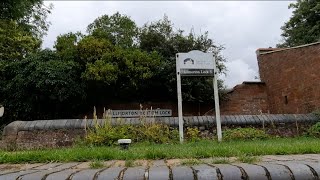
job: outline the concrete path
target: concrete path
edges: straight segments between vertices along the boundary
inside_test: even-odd
[[[100,168],[94,169],[91,162],[64,163],[30,164],[0,164],[0,180],[58,180],[62,179],[75,180],[111,180],[115,179],[126,180],[164,180],[168,179],[181,180],[239,180],[243,179],[272,180],[281,180],[285,179],[298,180],[312,180],[319,179],[320,173],[320,154],[304,154],[306,155],[268,156],[259,157],[259,161],[251,164],[239,162],[236,158],[220,159],[222,158],[206,159],[201,159],[200,162],[195,160],[180,160],[176,159],[166,160],[157,160],[153,161],[141,160],[128,162],[122,161],[111,161],[101,162]],[[226,164],[217,164],[222,162]]]

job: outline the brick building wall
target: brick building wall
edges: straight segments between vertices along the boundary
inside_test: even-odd
[[[220,108],[221,114],[226,115],[253,115],[263,113],[268,113],[268,107],[266,89],[265,83],[261,82],[244,82],[241,84],[236,86],[230,91],[227,94],[229,100],[222,102],[221,103]]]
[[[270,112],[274,114],[281,113],[309,113],[320,108],[320,42],[315,43],[297,47],[284,49],[257,49],[257,56],[261,81],[266,82],[266,87]]]

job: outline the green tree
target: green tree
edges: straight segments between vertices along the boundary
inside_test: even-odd
[[[23,120],[45,118],[65,118],[70,116],[77,111],[76,109],[85,96],[84,85],[81,81],[79,66],[75,61],[65,61],[60,59],[58,54],[50,50],[44,50],[29,56],[20,61],[5,63],[7,64],[2,64],[0,75],[2,81],[1,96],[4,100],[3,104],[8,110],[7,119],[21,119]]]
[[[279,47],[289,47],[301,45],[315,42],[320,41],[320,0],[299,0],[295,3],[291,3],[289,6],[290,9],[293,9],[293,14],[289,21],[284,24],[281,28],[282,32],[281,36],[283,37],[283,43],[276,45]]]
[[[150,81],[156,72],[162,58],[155,52],[148,53],[137,49],[125,49],[117,47],[111,52],[107,52],[103,55],[101,59],[96,61],[93,63],[88,63],[87,66],[86,71],[84,72],[82,77],[87,80],[101,82],[107,85],[111,85],[108,88],[114,89],[112,94],[114,99],[139,100],[145,99],[145,91],[147,91],[146,86],[153,82]]]
[[[20,60],[27,55],[37,51],[41,44],[41,41],[35,37],[29,32],[24,30],[23,28],[13,21],[8,21],[0,20],[0,61],[15,61]]]
[[[79,57],[78,58],[78,53],[77,46],[79,42],[84,36],[84,35],[79,32],[75,33],[70,32],[70,33],[65,34],[61,35],[58,36],[56,41],[55,42],[54,47],[62,59],[67,60],[74,60],[76,61]]]
[[[208,37],[208,32],[198,35],[194,34],[192,31],[187,34],[182,30],[179,29],[175,31],[173,30],[176,29],[166,15],[164,18],[158,21],[146,24],[141,28],[139,38],[139,43],[142,50],[159,52],[164,58],[159,69],[154,77],[154,81],[151,85],[155,91],[155,94],[162,94],[162,98],[176,99],[176,69],[175,54],[179,52],[188,52],[192,50],[199,50],[205,52],[210,48],[214,48],[213,52],[217,57],[216,61],[219,73],[225,73],[226,69],[224,65],[225,59],[221,54],[221,51],[225,48],[222,46],[218,46],[213,43],[213,40]],[[183,97],[185,101],[207,102],[213,100],[213,94],[208,92],[213,92],[212,80],[205,77],[183,77]],[[224,89],[223,81],[219,79],[219,88]]]
[[[41,39],[48,29],[49,24],[46,20],[47,16],[52,8],[52,6],[47,7],[43,5],[43,0],[5,0],[0,3],[0,60],[10,60],[12,61],[19,60],[29,54],[34,52],[39,49],[41,43]]]
[[[126,48],[128,47],[132,47],[134,45],[134,41],[136,38],[138,31],[138,29],[134,21],[130,19],[130,17],[121,14],[117,12],[117,13],[113,14],[112,16],[104,15],[94,20],[94,22],[88,25],[87,30],[87,32],[95,37],[108,39],[110,41],[115,45]]]
[[[85,37],[77,44],[78,60],[82,65],[86,65],[86,63],[93,63],[98,60],[100,60],[104,53],[105,54],[107,52],[111,52],[114,47],[110,41],[106,39],[101,38],[97,38],[89,35]]]

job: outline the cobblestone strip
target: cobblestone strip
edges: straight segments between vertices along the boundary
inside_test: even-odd
[[[25,175],[20,177],[21,180],[39,180],[44,179],[49,175],[53,173],[59,172],[63,170],[71,168],[79,164],[80,163],[68,163],[64,164],[57,166],[53,168],[49,168],[48,170],[43,170],[38,172]]]
[[[194,176],[193,171],[190,167],[182,166],[175,166],[177,167],[172,167],[172,178],[175,180],[194,180]]]
[[[85,169],[80,171],[79,171],[75,173],[71,176],[70,177],[69,179],[76,180],[93,180],[96,174],[97,173],[103,169]]]
[[[19,164],[15,164],[17,165],[3,165],[5,166],[14,167],[14,169],[9,169],[5,170],[1,169],[0,176],[0,178],[2,174],[3,175],[13,173],[22,171],[30,169],[44,165],[42,164],[26,164],[22,166],[22,169],[21,167]],[[21,169],[17,169],[20,168],[21,168]]]
[[[267,173],[263,167],[257,165],[241,163],[239,164],[233,164],[240,168],[240,169],[244,175],[245,172],[247,179],[267,180],[268,180],[268,178]]]
[[[50,174],[46,177],[46,180],[52,180],[63,179],[67,179],[73,174],[81,170],[79,169],[68,169],[64,170]]]
[[[34,172],[38,172],[41,170],[37,170],[31,169],[33,170],[27,170],[14,173],[12,173],[1,176],[0,177],[1,180],[14,180],[18,179],[22,176],[27,174],[36,173]]]
[[[320,179],[320,165],[319,163],[311,162],[301,162],[304,164],[309,167],[313,174],[315,178],[316,179]]]
[[[194,171],[196,178],[194,179],[201,180],[218,180],[218,176],[216,168],[208,166],[209,165],[196,165],[198,166],[193,166]]]
[[[53,163],[49,164],[42,164],[38,166],[31,166],[31,168],[26,168],[25,170],[21,170],[0,175],[0,179],[3,180],[7,180],[20,179],[25,175],[31,174],[34,173],[42,171],[40,170],[45,170],[46,168],[48,169],[59,165],[61,164],[56,163]]]
[[[316,178],[308,166],[304,164],[296,162],[295,163],[291,162],[279,162],[276,164],[280,164],[286,166],[291,172],[294,177],[295,180],[312,180]]]
[[[145,175],[146,169],[144,167],[140,166],[138,167],[133,167],[129,168],[125,171],[123,176],[123,180],[143,180],[145,179]]]
[[[162,160],[157,160],[156,162],[155,160],[149,169],[148,174],[148,179],[151,180],[168,180],[170,176],[170,171],[169,167],[167,167],[166,163]]]
[[[220,173],[221,177],[218,176],[220,180],[220,178],[224,180],[239,180],[244,179],[242,173],[238,167],[228,164],[213,164],[213,166],[217,167],[219,172],[217,173]]]
[[[275,180],[283,180],[285,179],[290,180],[290,179],[294,180],[291,171],[286,168],[285,166],[277,164],[269,163],[259,163],[259,165],[265,168],[269,173],[269,175],[270,179]]]
[[[125,169],[121,167],[111,167],[113,168],[109,168],[102,171],[97,175],[96,179],[99,180],[110,180],[119,179],[117,178],[121,175],[119,174]]]

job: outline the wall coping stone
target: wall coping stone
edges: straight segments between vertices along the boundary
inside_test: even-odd
[[[95,122],[101,125],[105,124],[105,119],[99,119],[95,120],[91,119],[59,119],[55,120],[46,120],[24,121],[16,121],[12,122],[6,126],[3,131],[3,136],[13,136],[17,135],[19,131],[47,130],[56,130],[79,129],[84,129],[86,125],[89,129],[90,128],[94,127]],[[284,123],[307,122],[317,122],[318,118],[313,114],[266,114],[262,115],[221,115],[221,125],[255,125],[265,123]],[[184,116],[184,122],[185,126],[204,126],[215,125],[215,116]],[[156,122],[161,122],[170,126],[178,127],[178,117],[155,117],[153,118],[146,118],[145,122],[155,123]],[[115,118],[111,119],[111,125],[116,125],[127,124],[138,125],[142,122],[137,118],[124,118],[120,120]]]

